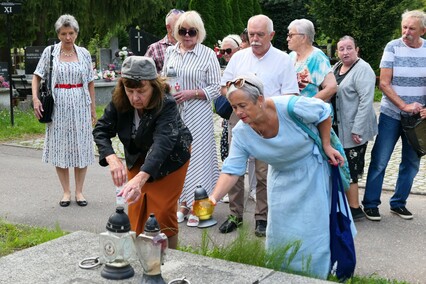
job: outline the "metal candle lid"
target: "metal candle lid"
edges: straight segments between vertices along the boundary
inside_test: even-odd
[[[147,232],[159,232],[160,230],[160,228],[158,222],[155,217],[154,213],[150,213],[150,215],[145,224],[144,231]]]
[[[124,211],[124,207],[120,206],[116,208],[116,212],[109,217],[106,227],[107,230],[116,233],[125,233],[130,231],[130,222],[128,216]]]
[[[197,185],[194,193],[194,199],[196,200],[200,200],[208,198],[207,192],[206,191],[201,185]]]

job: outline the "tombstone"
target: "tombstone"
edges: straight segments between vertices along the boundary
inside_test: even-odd
[[[8,62],[0,62],[0,76],[4,76],[2,77],[6,80],[4,81],[9,81],[8,64]]]
[[[112,37],[110,40],[110,48],[113,53],[115,53],[115,52],[119,50],[119,45],[118,38],[116,37]],[[116,56],[114,54],[112,55]]]
[[[49,45],[53,45],[58,43],[61,41],[57,38],[49,38],[47,42],[48,47]]]
[[[25,47],[25,56],[24,54],[25,62],[25,74],[33,74],[37,66],[39,60],[46,46],[27,46],[29,47]]]
[[[108,64],[111,64],[112,62],[112,54],[111,49],[107,48],[100,48],[99,51],[99,64],[100,64],[99,68],[102,70],[108,70]]]
[[[130,49],[133,53],[134,55],[138,55],[143,56],[146,52],[147,49],[150,44],[155,42],[159,40],[159,38],[153,35],[139,29],[135,28],[132,27],[129,32],[130,44]]]

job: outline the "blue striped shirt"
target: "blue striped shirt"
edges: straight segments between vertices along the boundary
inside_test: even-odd
[[[419,48],[414,48],[408,47],[401,38],[390,41],[386,46],[380,63],[380,68],[389,68],[393,69],[392,86],[394,90],[403,101],[408,104],[414,102],[418,102],[424,105],[426,104],[426,42],[422,38],[423,45]],[[400,120],[400,114],[401,110],[392,103],[387,96],[383,94],[381,102],[381,112],[395,119]]]

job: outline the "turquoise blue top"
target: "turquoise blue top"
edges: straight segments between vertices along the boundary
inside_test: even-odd
[[[324,53],[324,52],[317,48],[314,48],[313,52],[309,56],[306,61],[298,63],[296,62],[297,54],[293,50],[289,55],[295,65],[299,87],[300,95],[307,97],[311,97],[315,96],[318,92],[320,86],[328,73],[332,72],[332,71],[329,59]]]

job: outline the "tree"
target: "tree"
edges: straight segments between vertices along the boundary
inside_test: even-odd
[[[186,11],[189,9],[189,4],[190,0],[177,0],[175,5],[176,9],[178,9]]]
[[[280,49],[287,50],[287,27],[293,20],[297,19],[306,18],[310,20],[315,24],[315,20],[308,17],[308,12],[305,1],[289,0],[260,0],[264,12],[267,16],[271,18],[274,24],[275,35],[273,42],[274,46]]]
[[[234,25],[233,33],[237,34],[241,34],[246,27],[247,22],[244,22],[241,17],[240,10],[240,1],[245,1],[243,0],[229,0],[230,7],[231,11],[231,15],[232,21]]]
[[[10,16],[14,24],[12,32],[13,45],[18,47],[32,45],[45,45],[48,38],[56,37],[56,33],[53,26],[58,17],[62,14],[71,14],[75,16],[80,26],[79,43],[87,43],[95,34],[99,34],[101,38],[117,25],[122,25],[127,26],[133,24],[138,25],[141,27],[157,21],[160,17],[164,25],[165,10],[169,10],[172,6],[172,0],[128,0],[124,1],[118,0],[109,0],[107,4],[101,0],[72,0],[66,1],[52,0],[48,1],[44,0],[32,0],[22,2],[22,13]],[[6,46],[6,29],[0,29],[0,47]],[[6,21],[6,16],[0,15],[0,23],[4,28]],[[163,17],[158,16],[164,13]]]
[[[349,35],[355,38],[360,48],[360,54],[363,59],[370,63],[373,69],[377,70],[385,45],[394,37],[396,28],[400,27],[401,15],[405,9],[414,9],[423,5],[420,0],[384,0],[380,1],[372,0],[360,0],[356,1],[348,0],[331,0],[327,1],[319,0],[311,0],[309,6],[310,13],[315,16],[323,32],[335,41],[345,35]]]
[[[217,40],[216,35],[216,31],[217,27],[216,24],[216,20],[214,16],[215,4],[216,0],[191,0],[189,5],[189,9],[192,10],[197,11],[200,15],[203,21],[207,36],[203,43],[207,46],[213,47],[214,44]]]

